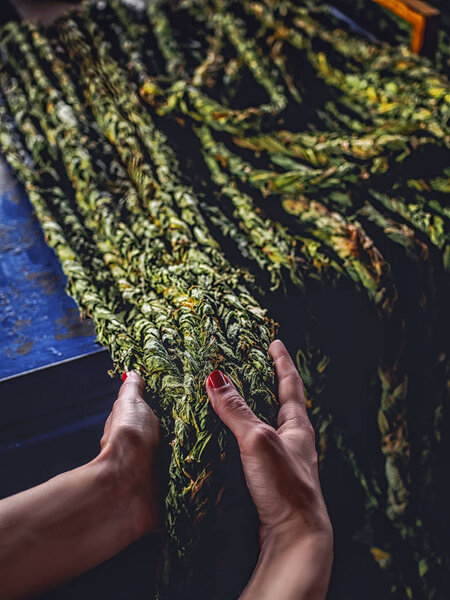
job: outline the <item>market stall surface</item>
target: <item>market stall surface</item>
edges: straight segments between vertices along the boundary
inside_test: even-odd
[[[34,216],[28,199],[8,171],[5,163],[0,162],[0,325],[1,329],[0,344],[0,379],[21,373],[70,358],[98,351],[100,347],[95,341],[95,331],[91,320],[81,321],[76,303],[65,293],[66,278],[54,253],[46,244],[40,226]]]

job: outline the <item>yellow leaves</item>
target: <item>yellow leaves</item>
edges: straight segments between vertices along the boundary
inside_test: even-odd
[[[191,297],[182,302],[182,306],[184,306],[188,308],[192,311],[194,312],[195,310],[195,308],[198,303],[198,301]]]
[[[114,144],[116,139],[115,134],[111,129],[109,129],[105,131],[105,135],[109,141],[113,144]]]
[[[377,173],[386,173],[389,169],[389,159],[385,156],[379,156],[374,158],[371,170],[371,174]],[[371,175],[366,171],[363,173],[361,173],[363,179],[367,179]]]
[[[429,569],[428,566],[426,559],[422,558],[419,562],[418,568],[420,577],[424,577],[427,573]]]
[[[280,254],[274,246],[263,246],[261,251],[271,257],[271,262],[277,264],[281,264],[286,262],[286,260],[284,256]]]
[[[369,155],[370,157],[373,146],[373,139],[369,138],[362,138],[356,139],[351,141],[351,146],[348,140],[346,140],[341,143],[341,147],[347,152],[351,151],[355,156],[364,158]]]
[[[283,25],[281,24],[277,24],[275,31],[275,36],[279,38],[285,39],[289,37],[291,32],[291,30]]]
[[[376,90],[374,86],[369,86],[366,91],[366,94],[370,101],[377,102],[379,101],[379,98]]]
[[[440,138],[444,138],[446,136],[446,132],[440,127],[438,123],[432,121],[432,122],[427,123],[427,129],[435,135]]]
[[[327,73],[328,73],[330,69],[325,53],[321,52],[320,51],[317,55],[318,64],[320,71],[321,71],[326,74]]]
[[[412,116],[414,119],[419,120],[424,120],[428,118],[433,114],[430,110],[423,108],[421,108],[415,112]]]
[[[430,95],[435,98],[439,98],[445,94],[445,89],[438,87],[432,87],[428,89]],[[450,96],[449,94],[449,98],[450,100]]]
[[[261,4],[256,2],[252,2],[250,5],[251,10],[258,16],[262,16],[264,13],[264,8]]]
[[[50,130],[46,132],[47,138],[48,141],[50,145],[55,145],[57,140],[55,131],[54,130]]]
[[[422,179],[409,179],[407,182],[408,187],[412,188],[410,189],[415,189],[419,191],[431,191],[430,188],[426,182]]]
[[[401,60],[397,62],[396,67],[399,70],[405,70],[412,67],[413,65],[413,63],[411,61]]]
[[[290,214],[294,215],[298,215],[305,211],[306,207],[305,204],[305,200],[298,197],[299,198],[284,199],[282,202],[283,208]]]
[[[382,569],[386,569],[388,567],[391,560],[391,554],[377,547],[372,547],[371,546],[370,551],[372,555],[378,564]]]
[[[389,424],[386,417],[382,411],[380,410],[378,413],[378,418],[377,416],[379,429],[382,435],[384,435],[388,432],[389,428]]]
[[[325,372],[326,369],[330,363],[330,357],[328,356],[323,356],[322,360],[321,360],[317,366],[317,371],[318,373],[322,373]]]
[[[190,483],[183,488],[183,493],[189,493],[191,501],[193,500],[196,495],[201,489],[204,484],[208,481],[212,474],[212,471],[209,469],[204,471],[194,480],[185,468],[181,469],[185,476],[189,479]]]
[[[400,106],[399,103],[395,102],[381,102],[381,103],[378,108],[378,112],[382,114],[384,114],[391,111]]]
[[[155,83],[150,80],[148,80],[144,82],[144,84],[140,87],[139,91],[139,95],[144,98],[148,98],[157,95],[161,93],[158,87]]]
[[[61,247],[59,248],[58,249],[58,257],[61,262],[69,261],[70,262],[75,261],[76,257],[74,253],[70,248],[65,247]]]
[[[250,149],[256,151],[254,152],[259,151],[260,147],[249,139],[243,138],[233,137],[233,141],[236,145],[241,147]]]

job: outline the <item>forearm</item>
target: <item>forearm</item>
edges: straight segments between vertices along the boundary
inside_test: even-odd
[[[138,536],[133,524],[131,511],[127,510],[125,495],[121,489],[108,460],[97,459],[88,464],[58,476],[36,487],[0,501],[0,599],[5,599],[25,597],[58,585],[78,575],[109,558],[131,543]]]
[[[262,545],[259,559],[252,576],[239,600],[267,600],[275,598],[279,600],[324,600],[327,594],[332,562],[332,534],[325,533],[321,535],[315,534],[297,541],[274,537],[269,537]]]

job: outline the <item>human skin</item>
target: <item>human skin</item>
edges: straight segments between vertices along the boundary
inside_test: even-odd
[[[137,373],[130,372],[120,390],[112,411],[106,422],[99,455],[87,464],[53,478],[43,484],[0,501],[0,600],[25,598],[64,583],[113,556],[146,533],[161,529],[157,475],[157,449],[159,445],[159,422],[143,398],[144,382]]]
[[[146,533],[161,530],[161,516],[158,486],[158,449],[160,437],[158,420],[143,398],[144,382],[137,373],[129,372],[105,425],[100,454],[88,464],[58,476],[39,486],[0,501],[0,600],[26,598],[62,584],[113,556]],[[260,554],[257,566],[241,597],[245,600],[319,600],[325,598],[332,561],[332,531],[319,484],[313,429],[307,417],[301,380],[283,344],[277,340],[269,347],[278,374],[280,407],[277,430],[260,422],[224,374],[215,371],[208,379],[206,388],[214,410],[237,438],[247,484],[260,518]]]
[[[333,533],[320,486],[314,431],[307,414],[302,380],[282,341],[276,340],[270,345],[269,352],[274,361],[278,380],[278,394],[280,406],[276,429],[259,420],[225,374],[215,370],[208,378],[206,388],[213,408],[219,417],[235,436],[238,442],[245,479],[260,519],[260,555],[255,569],[246,587],[240,596],[241,600],[323,600],[327,594],[333,557]]]

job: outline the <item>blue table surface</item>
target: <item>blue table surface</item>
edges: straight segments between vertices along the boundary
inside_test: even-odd
[[[0,379],[11,376],[67,359],[97,351],[101,348],[95,340],[95,330],[92,321],[81,321],[76,303],[65,292],[66,278],[55,254],[46,244],[38,221],[26,195],[9,170],[4,160],[0,158]]]

